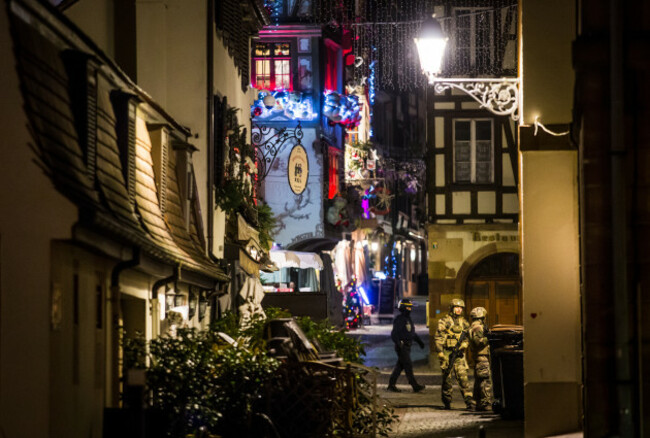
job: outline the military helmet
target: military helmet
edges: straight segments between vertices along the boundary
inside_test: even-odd
[[[472,309],[470,313],[470,317],[473,319],[477,319],[484,318],[487,316],[487,310],[483,307],[477,307]]]
[[[413,306],[412,300],[407,298],[399,301],[398,308],[400,311],[405,310],[411,310]]]
[[[454,307],[460,307],[464,309],[465,307],[464,301],[463,300],[458,298],[453,298],[455,299],[452,299],[449,306],[450,310],[453,310]]]

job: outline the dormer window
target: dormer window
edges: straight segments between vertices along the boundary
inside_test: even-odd
[[[253,61],[253,78],[252,85],[259,90],[292,90],[291,57],[291,46],[289,42],[256,42],[254,46]]]

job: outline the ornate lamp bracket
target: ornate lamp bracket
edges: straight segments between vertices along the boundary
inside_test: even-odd
[[[514,122],[519,119],[519,78],[496,78],[492,79],[484,78],[444,78],[430,77],[430,83],[433,83],[435,92],[440,93],[452,88],[460,90],[472,97],[475,100],[484,108],[496,115],[509,115]]]
[[[304,133],[299,120],[295,128],[283,127],[279,129],[264,125],[252,124],[251,135],[252,144],[255,148],[258,171],[258,183],[264,180],[268,174],[277,156],[288,142],[296,144],[300,144]]]

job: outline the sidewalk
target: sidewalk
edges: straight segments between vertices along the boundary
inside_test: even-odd
[[[389,436],[396,438],[427,438],[460,437],[473,438],[479,436],[479,427],[484,427],[486,438],[519,438],[524,436],[523,425],[523,420],[503,420],[497,415],[490,412],[473,412],[465,410],[465,405],[457,387],[455,387],[451,410],[444,410],[441,401],[441,385],[428,386],[422,393],[413,393],[409,385],[397,384],[402,393],[394,393],[386,391],[386,385],[378,385],[378,394],[392,405],[399,418]]]

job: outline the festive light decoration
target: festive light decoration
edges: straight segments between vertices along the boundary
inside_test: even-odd
[[[370,202],[368,198],[363,197],[362,200],[361,205],[363,212],[362,216],[364,217],[362,218],[368,219],[371,217],[370,212]]]
[[[384,274],[391,277],[395,278],[397,271],[397,259],[395,254],[396,250],[395,249],[395,245],[393,245],[390,255],[385,257],[385,261]]]
[[[347,284],[344,305],[344,310],[343,308],[345,322],[348,329],[358,327],[362,324],[363,313],[361,297],[357,289],[356,281],[355,277]]]
[[[282,8],[283,0],[264,0],[264,7],[269,15],[273,19],[275,26],[279,25],[279,18],[282,14]]]
[[[317,117],[317,113],[313,110],[313,101],[312,96],[296,91],[277,90],[273,92],[265,91],[259,92],[258,98],[251,107],[251,117],[256,121],[268,121],[280,118],[295,120],[311,121]]]
[[[340,196],[338,196],[333,199],[332,204],[327,211],[326,217],[328,222],[332,225],[336,227],[348,227],[350,224],[350,220],[348,216],[347,209],[347,200]]]
[[[374,206],[370,208],[370,211],[376,215],[385,215],[389,213],[392,200],[395,196],[390,194],[390,189],[383,187],[376,187],[370,192],[377,196],[377,201]]]
[[[413,39],[418,35],[423,22],[433,12],[449,12],[450,16],[438,16],[439,21],[446,35],[450,38],[442,66],[442,75],[449,77],[500,77],[516,75],[517,0],[466,0],[459,2],[452,0],[437,1],[435,11],[430,9],[431,2],[424,0],[374,0],[370,2],[343,2],[339,0],[312,0],[311,5],[315,21],[319,23],[328,23],[332,27],[352,29],[353,56],[363,58],[365,62],[354,66],[354,82],[371,77],[370,65],[376,67],[376,84],[379,88],[403,91],[425,87],[427,79],[421,72],[417,51]],[[514,58],[511,62],[503,62],[507,57]]]
[[[373,120],[373,110],[375,103],[376,92],[375,65],[375,60],[369,65],[368,90],[368,94],[370,105],[369,119],[370,118],[369,124],[370,128],[369,133],[369,138],[373,138],[372,118]]]
[[[352,95],[345,95],[331,90],[327,90],[324,92],[325,100],[323,106],[323,114],[331,121],[345,126],[349,129],[358,126],[361,120],[361,116],[358,96]]]

